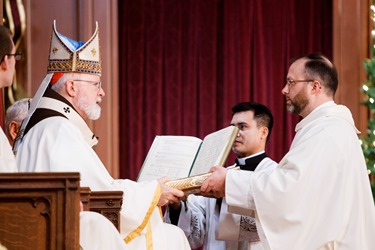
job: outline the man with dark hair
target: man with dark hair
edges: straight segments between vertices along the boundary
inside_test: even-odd
[[[243,250],[252,249],[259,250],[263,249],[258,236],[256,222],[252,212],[244,216],[229,213],[225,198],[221,199],[214,199],[201,196],[190,195],[187,200],[186,204],[182,202],[170,205],[165,216],[166,221],[179,226],[185,233],[192,248],[196,248],[202,246],[206,250],[212,249],[219,250]],[[266,143],[271,133],[273,125],[273,117],[271,111],[264,105],[254,102],[242,102],[232,106],[232,119],[231,124],[240,128],[232,149],[238,156],[235,166],[240,166],[240,169],[247,171],[262,172],[268,174],[277,166],[277,163],[268,158],[265,152]]]
[[[9,29],[6,27],[2,25],[0,25],[0,57],[2,62],[7,54],[12,54],[12,52],[15,52],[15,47],[12,39],[12,35]]]
[[[268,175],[260,172],[243,173],[218,167],[212,168],[213,173],[200,188],[203,194],[219,197],[224,195],[231,211],[241,212],[254,211],[260,222],[258,229],[262,228],[261,240],[265,249],[334,249],[351,250],[355,249],[368,250],[375,248],[375,212],[365,160],[357,135],[358,131],[348,108],[334,103],[334,97],[338,84],[337,72],[333,64],[324,56],[317,54],[310,54],[298,58],[291,63],[282,93],[286,99],[287,110],[304,118],[296,125],[296,134],[290,149],[273,172]]]
[[[1,57],[0,66],[0,88],[8,87],[12,85],[15,68],[16,61],[21,59],[22,55],[21,53],[16,53],[16,49],[13,42],[11,34],[8,28],[4,26],[0,25],[0,59]],[[15,159],[8,141],[2,129],[0,129],[0,172],[17,172],[17,168]]]

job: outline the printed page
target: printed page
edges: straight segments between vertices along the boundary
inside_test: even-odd
[[[216,165],[224,165],[228,155],[232,147],[234,141],[238,133],[238,128],[234,126],[230,126],[223,129],[217,131],[206,136],[203,141],[200,148],[199,152],[194,163],[191,171],[190,176],[201,175],[209,172],[210,168]]]
[[[152,145],[144,162],[137,180],[138,182],[155,180],[165,176],[169,177],[172,180],[188,177],[189,173],[197,152],[202,140],[198,138],[189,136],[156,136]]]

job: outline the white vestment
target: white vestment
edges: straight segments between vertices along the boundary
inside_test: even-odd
[[[318,108],[296,125],[296,135],[289,151],[281,161],[276,169],[269,175],[259,172],[249,172],[245,175],[233,170],[228,171],[226,179],[226,198],[230,211],[244,212],[256,208],[256,215],[262,227],[266,238],[265,245],[266,249],[305,250],[328,249],[351,250],[368,250],[375,249],[375,210],[370,188],[369,179],[364,158],[356,132],[355,126],[350,112],[346,107],[329,102]]]
[[[25,135],[18,150],[16,159],[20,171],[33,172],[81,172],[81,186],[89,186],[93,191],[120,190],[124,192],[120,221],[121,225],[121,234],[130,249],[148,249],[159,250],[190,249],[186,238],[181,229],[163,222],[161,211],[157,205],[161,192],[160,187],[157,181],[138,183],[125,179],[113,179],[95,152],[90,146],[85,132],[81,117],[72,116],[72,113],[78,114],[72,108],[62,103],[63,110],[67,111],[66,115],[69,119],[59,116],[55,116],[44,119],[32,127]],[[60,106],[54,103],[56,109]]]
[[[116,250],[124,250],[128,249],[124,241],[118,232],[116,228],[107,218],[100,214],[95,212],[80,212],[80,246],[82,250],[101,250],[105,249]]]
[[[8,140],[2,129],[0,127],[0,172],[18,172],[18,171],[15,158]]]
[[[217,199],[209,198],[201,196],[189,195],[186,205],[182,203],[177,225],[184,231],[192,248],[196,248],[202,246],[204,250],[262,250],[263,248],[257,233],[257,226],[253,214],[249,216],[245,216],[229,213],[225,199],[224,197],[220,207],[217,203]],[[271,172],[278,164],[269,158],[264,158],[256,167],[255,172],[263,172],[267,174]],[[165,221],[171,223],[168,209],[165,215]],[[234,170],[243,173],[249,172],[242,170]],[[243,197],[244,192],[240,192]]]

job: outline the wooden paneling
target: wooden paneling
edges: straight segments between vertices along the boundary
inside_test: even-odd
[[[75,250],[79,250],[79,185],[80,177],[79,173],[0,173],[0,243],[10,250],[34,249],[43,250],[65,250],[63,249]]]
[[[81,197],[81,203],[82,201],[84,211],[88,211],[97,212],[101,214],[110,220],[120,232],[120,213],[122,205],[123,199],[123,191],[91,191],[89,187],[81,187],[80,191]]]
[[[336,96],[336,102],[341,103],[349,107],[353,114],[353,117],[357,126],[361,131],[365,131],[367,127],[368,112],[366,107],[360,104],[364,97],[359,89],[366,78],[366,74],[363,65],[364,60],[369,57],[369,16],[370,0],[334,0],[334,16],[333,25],[334,35],[333,33],[334,62],[338,70],[339,76],[339,87]]]

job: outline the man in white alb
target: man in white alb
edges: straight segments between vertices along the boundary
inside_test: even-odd
[[[213,167],[213,173],[200,188],[204,194],[220,197],[224,195],[231,211],[242,213],[255,210],[257,219],[265,237],[261,239],[265,249],[309,250],[326,249],[355,250],[353,249],[370,250],[375,248],[375,212],[365,160],[351,113],[347,107],[335,104],[333,99],[338,85],[338,76],[334,65],[325,57],[319,54],[310,54],[298,58],[291,63],[287,76],[286,84],[282,91],[285,96],[288,111],[304,118],[296,125],[296,134],[289,151],[280,162],[276,169],[269,174],[258,172],[249,172],[245,174],[219,167]]]
[[[203,246],[204,250],[263,250],[258,234],[254,215],[245,216],[229,213],[225,198],[214,199],[201,196],[189,195],[186,203],[180,202],[170,205],[165,215],[166,221],[179,226],[185,233],[192,248],[197,248]],[[236,165],[240,167],[241,171],[250,171],[270,173],[278,164],[266,156],[265,150],[266,144],[270,136],[273,125],[273,117],[271,111],[265,106],[259,103],[253,102],[241,102],[232,107],[232,116],[231,125],[237,126],[239,130],[232,149],[239,156],[236,160]]]

